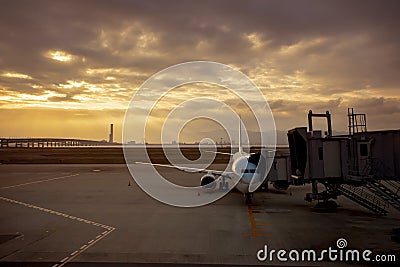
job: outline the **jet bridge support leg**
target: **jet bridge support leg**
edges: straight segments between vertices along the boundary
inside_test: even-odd
[[[330,183],[326,182],[322,184],[325,186],[326,190],[321,192],[318,192],[318,181],[316,180],[311,182],[312,186],[312,192],[306,194],[305,200],[309,202],[313,202],[311,201],[316,200],[319,202],[313,207],[319,210],[330,211],[334,211],[337,207],[337,203],[334,201],[329,199],[336,199],[338,194],[337,185],[336,183]]]

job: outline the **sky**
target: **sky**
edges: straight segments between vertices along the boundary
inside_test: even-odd
[[[109,123],[115,123],[115,140],[120,142],[125,111],[138,88],[151,76],[167,67],[184,62],[197,60],[223,63],[246,74],[262,91],[273,113],[278,134],[278,143],[284,143],[287,130],[300,126],[306,126],[308,109],[321,114],[328,110],[333,114],[333,131],[344,134],[347,130],[347,107],[354,107],[357,113],[367,113],[368,130],[400,129],[400,17],[398,13],[400,6],[398,1],[211,1],[163,1],[159,0],[133,1],[91,1],[87,0],[53,1],[12,1],[2,0],[0,13],[0,137],[65,137],[100,140],[108,139]],[[183,131],[179,141],[186,142],[198,141],[206,135],[218,140],[222,135],[220,126],[206,121],[197,121]],[[201,96],[214,97],[226,96],[222,88],[210,90],[206,85],[180,88],[179,96],[190,98]],[[182,102],[176,102],[172,91],[170,96],[159,103],[152,119],[156,130],[168,110]],[[196,114],[211,109],[211,105],[196,106]],[[229,105],[238,104],[234,98],[221,98]],[[157,133],[149,137],[150,142],[158,142]],[[323,122],[317,122],[317,126],[326,128]]]

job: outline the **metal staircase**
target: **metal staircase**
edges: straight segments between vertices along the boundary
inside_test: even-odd
[[[350,185],[346,184],[342,184],[337,188],[340,193],[345,196],[351,200],[372,211],[380,215],[387,215],[388,211],[384,208],[388,207],[388,202],[380,198],[377,194],[373,194],[369,193],[361,187],[357,187]]]
[[[400,189],[400,180],[381,180],[381,183],[389,184],[388,185],[392,188],[394,189],[392,191],[397,195],[399,195]]]
[[[394,192],[379,181],[373,178],[369,178],[366,183],[365,187],[373,193],[377,195],[382,199],[386,201],[392,206],[396,209],[400,211],[400,199],[397,193]],[[396,182],[387,180],[386,182],[392,184]]]
[[[377,195],[382,199],[388,202],[391,206],[400,211],[400,199],[399,195],[400,187],[400,180],[390,180],[387,178],[385,179],[384,177],[391,177],[392,179],[396,179],[391,175],[395,172],[382,161],[378,159],[373,158],[371,162],[371,174],[366,177],[365,180],[366,182],[365,187],[373,193]]]

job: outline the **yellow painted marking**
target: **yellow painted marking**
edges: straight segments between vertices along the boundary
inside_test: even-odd
[[[250,234],[241,234],[241,236],[258,237],[264,237],[268,235],[264,233],[260,233],[259,228],[258,230],[257,225],[267,225],[264,223],[260,222],[256,222],[254,216],[254,214],[252,210],[252,206],[250,205],[248,205],[248,212],[251,225],[252,231],[252,233]]]
[[[248,211],[251,224],[252,232],[254,236],[257,236],[258,235],[258,231],[256,225],[253,212],[252,211],[252,206],[250,205],[248,205]]]

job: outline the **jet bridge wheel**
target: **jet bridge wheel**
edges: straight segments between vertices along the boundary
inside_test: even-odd
[[[246,193],[245,196],[245,203],[248,205],[252,204],[253,194],[254,193]]]

